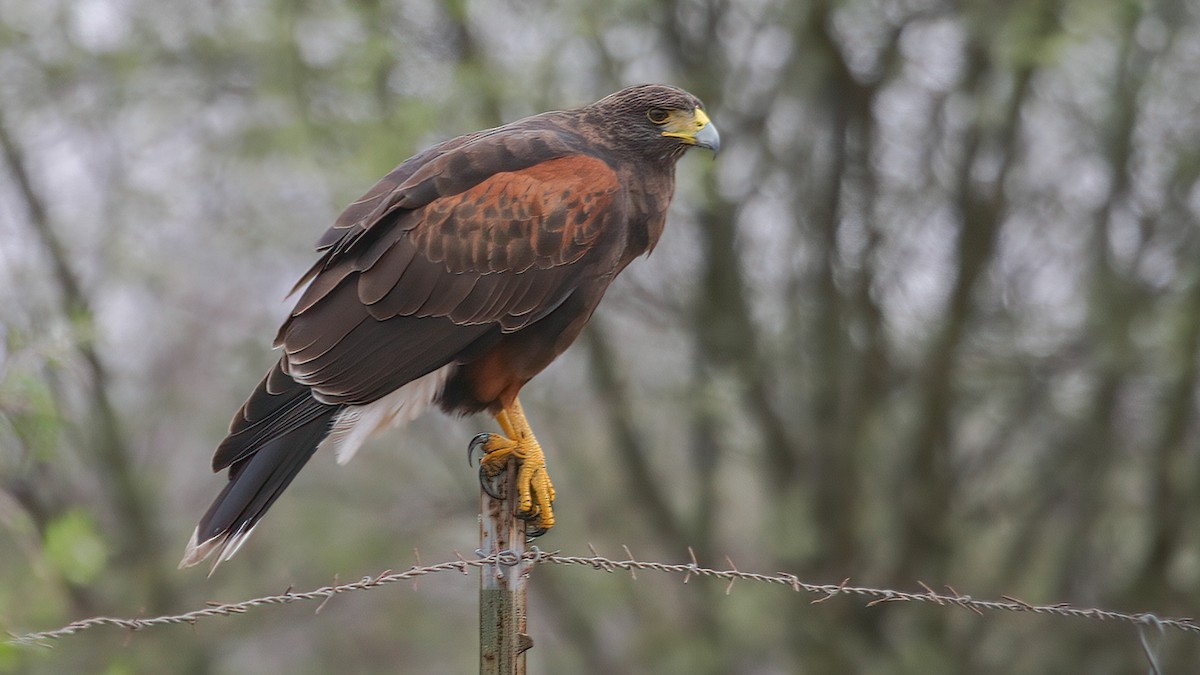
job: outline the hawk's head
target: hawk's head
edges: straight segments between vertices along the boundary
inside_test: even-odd
[[[681,89],[664,85],[647,84],[627,88],[612,94],[589,106],[589,111],[597,114],[607,137],[618,140],[632,150],[654,156],[679,157],[691,146],[706,148],[716,153],[720,146],[719,134],[703,109],[703,104],[697,97]]]

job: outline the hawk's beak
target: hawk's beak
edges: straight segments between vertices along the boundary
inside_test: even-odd
[[[697,108],[689,115],[684,112],[673,114],[665,126],[666,131],[661,132],[663,136],[678,138],[685,143],[708,149],[716,154],[720,147],[720,137],[716,128],[702,109]]]
[[[709,149],[716,155],[719,151],[720,147],[720,136],[715,126],[710,121],[698,130],[694,137],[694,142],[696,146]]]

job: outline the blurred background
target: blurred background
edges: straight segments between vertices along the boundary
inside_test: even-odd
[[[1200,8],[1183,0],[710,0],[666,1],[412,0],[309,3],[292,0],[0,0],[0,631],[35,631],[96,614],[147,616],[344,580],[448,559],[476,548],[478,488],[464,448],[492,419],[431,416],[375,442],[345,468],[317,455],[237,557],[213,575],[174,568],[196,521],[225,480],[209,472],[210,455],[237,407],[276,357],[269,343],[290,305],[282,297],[315,257],[310,247],[343,207],[414,151],[455,135],[549,109],[582,105],[631,83],[672,82],[701,96],[724,139],[719,160],[697,151],[682,161],[669,227],[659,247],[620,277],[581,340],[522,394],[558,486],[557,526],[541,547],[640,559],[685,563],[690,545],[705,566],[792,572],[807,581],[919,589],[918,581],[968,594],[1189,616],[1200,606],[1200,86]],[[1112,623],[837,599],[817,605],[780,587],[639,576],[548,566],[534,570],[530,595],[530,673],[1129,673],[1149,668],[1136,629]],[[477,665],[476,579],[448,574],[334,599],[316,615],[310,603],[132,634],[102,628],[39,650],[0,645],[0,673],[470,673]],[[1146,637],[1165,672],[1194,672],[1200,638],[1152,631]]]

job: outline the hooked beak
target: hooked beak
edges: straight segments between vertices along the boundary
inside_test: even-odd
[[[709,121],[695,133],[694,142],[696,146],[711,150],[715,156],[720,151],[720,136],[715,126]]]

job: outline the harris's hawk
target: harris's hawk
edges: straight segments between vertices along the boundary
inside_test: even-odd
[[[503,433],[480,435],[481,476],[499,474],[511,457],[519,461],[517,510],[537,533],[554,526],[553,493],[542,452],[519,404],[518,390],[574,342],[615,276],[633,259],[651,250],[661,235],[673,190],[675,163],[693,145],[717,151],[720,138],[695,96],[671,86],[643,85],[624,89],[583,108],[545,113],[441,143],[405,161],[344,211],[317,244],[323,254],[295,286],[305,290],[274,341],[283,354],[238,412],[212,460],[214,472],[228,468],[228,481],[200,521],[180,565],[190,567],[216,551],[215,565],[230,558],[316,450],[330,448],[344,464],[373,433],[413,420],[432,404],[451,414],[493,413]]]

